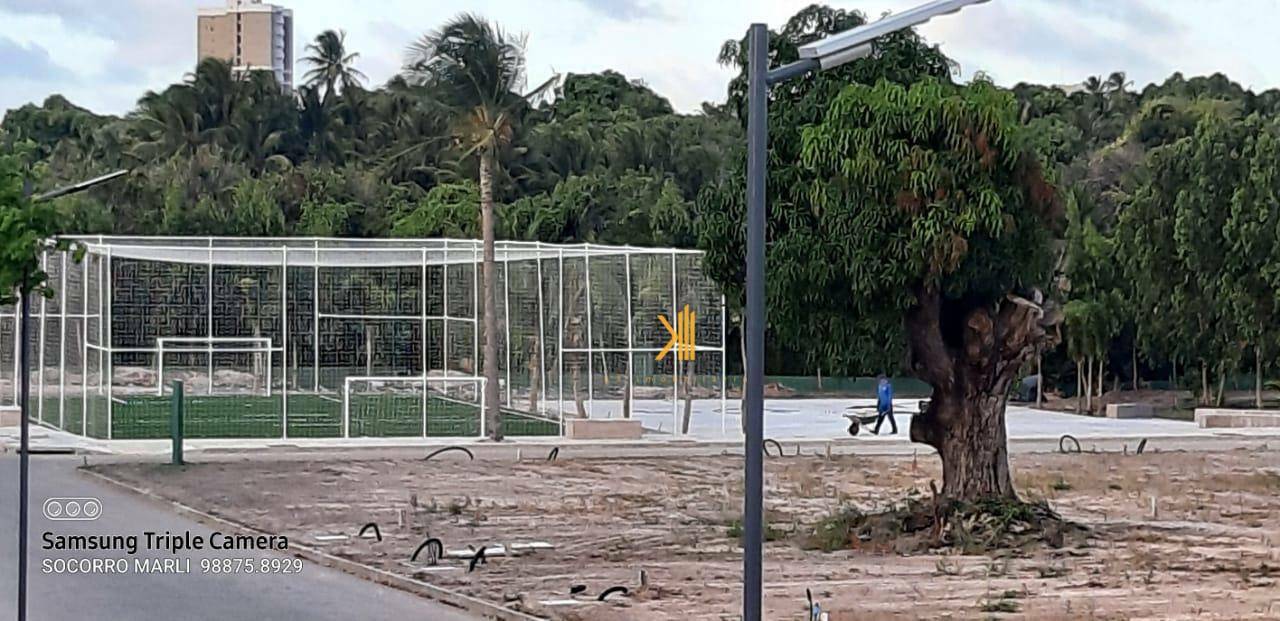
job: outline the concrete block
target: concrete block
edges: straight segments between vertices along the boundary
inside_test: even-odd
[[[1114,419],[1129,419],[1150,418],[1154,418],[1154,409],[1150,404],[1142,403],[1120,403],[1106,405],[1106,417]]]
[[[640,440],[643,435],[643,428],[640,420],[628,419],[566,419],[566,436],[571,439],[610,440]]]
[[[0,408],[0,427],[17,427],[20,423],[20,411],[16,408]]]
[[[1280,428],[1280,411],[1274,410],[1254,410],[1211,408],[1196,408],[1195,419],[1200,428],[1264,428],[1273,427]]]

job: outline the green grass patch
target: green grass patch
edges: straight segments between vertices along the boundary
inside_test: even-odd
[[[230,438],[278,438],[283,436],[284,398],[280,395],[189,395],[184,399],[184,437],[192,439]],[[424,408],[421,396],[406,394],[382,394],[374,396],[352,398],[349,426],[350,437],[422,437],[424,433]],[[168,396],[132,395],[112,403],[110,415],[111,438],[116,439],[169,439],[172,399]],[[307,393],[289,393],[288,398],[288,437],[335,438],[344,436],[341,398]],[[425,435],[431,437],[475,437],[480,435],[480,408],[476,405],[431,396],[425,407]],[[505,434],[509,436],[555,436],[561,431],[557,422],[511,409],[503,409],[502,414]],[[87,406],[88,415],[83,422],[83,434],[96,438],[107,438],[107,402],[105,397],[90,396]],[[63,428],[81,434],[81,413],[85,411],[85,404],[80,397],[67,396]],[[56,424],[56,414],[52,421],[46,411],[45,420]]]

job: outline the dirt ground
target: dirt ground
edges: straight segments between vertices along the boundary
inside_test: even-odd
[[[172,468],[158,465],[112,465],[95,467],[101,472],[203,510],[421,580],[555,619],[736,619],[740,604],[740,553],[734,529],[741,502],[741,459],[731,456],[610,460],[469,461],[455,455],[425,461],[293,462],[247,461]],[[766,619],[804,619],[806,587],[835,621],[878,619],[1280,619],[1280,450],[1238,451],[1223,453],[1015,455],[1016,481],[1025,498],[1045,498],[1063,515],[1090,528],[1088,543],[997,557],[941,554],[896,555],[888,546],[853,545],[833,553],[803,550],[801,543],[817,521],[845,506],[881,508],[941,478],[935,457],[788,457],[767,459],[767,514],[773,540],[766,546]],[[554,550],[493,558],[469,574],[466,560],[445,560],[432,572],[407,559],[426,536],[442,538],[448,549],[545,540]],[[318,544],[315,534],[349,533],[370,520],[379,523],[385,539]],[[596,604],[595,595],[614,585],[628,586],[632,594]],[[571,585],[586,585],[580,605],[549,605],[541,602],[569,599]],[[639,571],[645,571],[648,587],[640,589]]]

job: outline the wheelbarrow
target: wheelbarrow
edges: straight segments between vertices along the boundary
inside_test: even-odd
[[[848,433],[852,436],[857,436],[863,426],[873,425],[876,421],[879,415],[876,407],[864,406],[853,406],[846,409],[843,415],[849,422]],[[926,399],[918,402],[918,412],[922,413],[928,410],[930,401]]]
[[[848,433],[852,436],[857,436],[863,426],[873,425],[878,417],[878,411],[873,407],[862,407],[856,406],[846,409],[843,415],[849,422]]]

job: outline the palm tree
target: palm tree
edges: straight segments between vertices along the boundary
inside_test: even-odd
[[[324,86],[324,99],[327,100],[339,87],[344,91],[360,84],[367,77],[354,67],[354,62],[359,57],[359,53],[347,53],[345,46],[345,31],[336,31],[329,29],[317,35],[313,43],[306,45],[306,51],[310,54],[301,60],[313,66],[304,77],[306,85],[311,87]]]
[[[497,154],[514,138],[516,115],[528,107],[530,99],[538,96],[554,82],[554,77],[527,96],[518,93],[525,85],[524,37],[509,35],[480,16],[462,14],[447,22],[439,29],[424,36],[407,49],[405,72],[411,81],[424,86],[450,110],[453,121],[452,135],[464,159],[474,154],[478,157],[483,254],[482,273],[484,332],[483,366],[485,379],[485,416],[490,437],[496,441],[503,438],[498,403],[498,388],[495,259],[494,177],[499,165]]]

